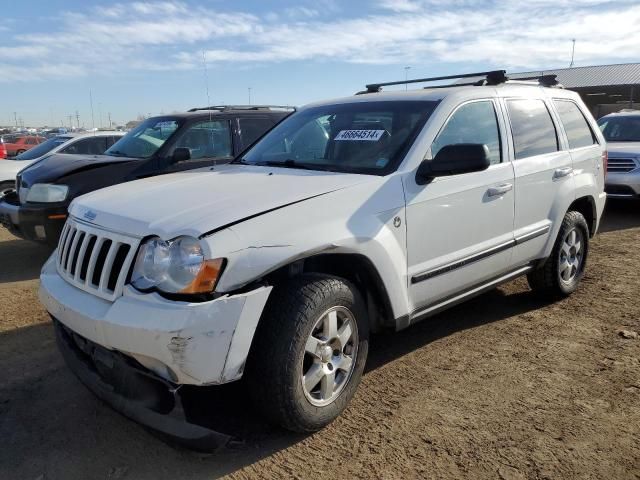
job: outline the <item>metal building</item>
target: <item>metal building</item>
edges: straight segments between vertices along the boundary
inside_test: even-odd
[[[640,109],[640,63],[628,63],[624,64],[589,66],[514,73],[509,73],[508,76],[513,79],[542,75],[557,75],[557,80],[566,88],[579,93],[596,118],[622,109],[631,108]]]

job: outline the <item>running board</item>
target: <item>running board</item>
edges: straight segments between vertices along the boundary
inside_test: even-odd
[[[488,282],[472,288],[463,292],[450,297],[446,298],[428,306],[419,308],[410,314],[409,322],[407,326],[414,323],[436,314],[446,309],[493,289],[502,284],[521,276],[534,269],[533,265],[526,265],[515,270],[507,274],[494,279]]]

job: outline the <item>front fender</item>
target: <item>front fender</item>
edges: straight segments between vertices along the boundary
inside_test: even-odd
[[[388,294],[393,313],[396,318],[408,313],[407,282],[406,234],[404,194],[399,176],[380,177],[373,186],[370,182],[324,195],[253,218],[216,233],[205,239],[211,256],[227,258],[227,265],[216,290],[223,292],[233,291],[297,260],[324,253],[341,254],[358,254],[367,258],[376,269]]]

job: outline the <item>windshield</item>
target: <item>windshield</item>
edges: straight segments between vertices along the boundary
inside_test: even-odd
[[[28,150],[17,156],[14,160],[20,161],[21,160],[33,160],[39,157],[44,155],[49,152],[56,147],[66,142],[73,137],[62,137],[58,136],[49,139],[42,143]]]
[[[258,165],[279,165],[290,168],[300,168],[383,175],[395,170],[437,104],[435,101],[379,101],[375,102],[360,102],[314,107],[299,111],[282,122],[244,154],[237,162]]]
[[[598,120],[598,124],[607,142],[640,142],[640,116],[621,116],[619,117],[604,117]]]
[[[104,154],[108,155],[121,157],[142,158],[147,158],[153,156],[172,135],[179,128],[179,121],[175,119],[158,118],[146,120],[123,137],[108,149]]]

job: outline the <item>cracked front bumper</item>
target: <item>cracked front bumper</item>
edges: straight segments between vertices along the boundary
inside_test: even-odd
[[[231,436],[188,421],[178,387],[147,371],[125,356],[115,351],[108,350],[76,334],[54,318],[57,345],[67,365],[88,389],[118,412],[135,421],[146,426],[163,435],[188,447],[200,450],[211,451],[226,445],[233,440]]]
[[[84,338],[108,350],[113,350],[131,358],[160,377],[177,385],[211,385],[227,383],[239,379],[242,375],[255,329],[272,287],[261,287],[245,293],[221,297],[208,302],[194,303],[171,301],[155,293],[143,294],[130,287],[124,289],[123,295],[112,302],[104,300],[71,285],[57,274],[54,254],[44,266],[41,275],[40,300],[51,315],[69,329]]]

